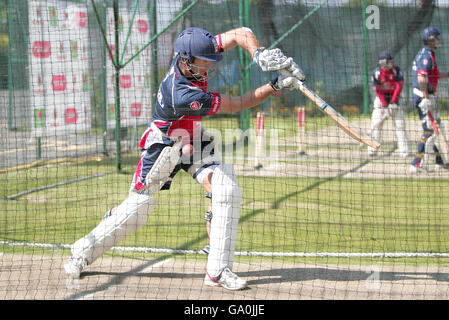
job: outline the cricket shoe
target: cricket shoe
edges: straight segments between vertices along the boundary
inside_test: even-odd
[[[436,166],[435,167],[437,170],[442,169],[449,169],[449,163],[444,164],[442,163],[438,163],[434,165]]]
[[[412,165],[409,167],[409,171],[411,174],[422,173],[420,172],[429,173],[434,171],[434,169],[433,168],[427,167],[418,167],[414,165]]]
[[[247,282],[239,277],[234,273],[227,267],[225,267],[219,276],[215,278],[206,273],[204,284],[208,286],[215,287],[222,287],[229,290],[239,290],[243,289],[247,287]]]
[[[87,261],[83,258],[78,258],[71,256],[68,260],[64,265],[64,268],[68,276],[73,279],[79,279],[81,273],[87,264]]]
[[[202,252],[206,253],[204,254],[209,254],[210,250],[210,245],[205,245],[205,246],[202,250]]]

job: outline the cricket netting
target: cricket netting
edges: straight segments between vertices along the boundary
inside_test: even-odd
[[[444,34],[437,56],[440,72],[448,71],[449,4],[445,1],[391,0],[383,1],[309,0],[209,1],[155,0],[101,1],[26,0],[0,2],[0,66],[1,105],[0,176],[0,299],[107,299],[230,300],[369,299],[447,299],[449,295],[448,275],[449,237],[448,170],[440,169],[414,175],[408,171],[412,158],[398,154],[394,123],[389,118],[382,127],[382,146],[376,157],[368,157],[367,148],[350,138],[298,91],[286,91],[243,113],[203,117],[203,126],[215,136],[221,161],[233,163],[243,196],[233,270],[248,282],[249,289],[235,292],[203,285],[208,255],[202,249],[210,242],[204,218],[209,203],[203,188],[184,170],[175,176],[170,190],[156,193],[157,204],[144,227],[125,239],[84,269],[79,280],[68,280],[64,268],[72,244],[98,226],[106,211],[125,200],[141,151],[137,145],[152,115],[159,83],[163,80],[173,57],[173,44],[178,34],[188,26],[197,26],[216,34],[242,26],[250,27],[264,47],[279,47],[305,70],[307,85],[363,132],[369,131],[373,94],[369,80],[381,50],[391,50],[406,79],[400,104],[405,109],[406,131],[413,152],[422,134],[421,124],[411,102],[412,62],[421,45],[421,31],[432,24]],[[209,79],[209,91],[239,96],[269,81],[275,74],[261,71],[243,50],[236,48],[224,53],[224,59],[215,65]],[[439,100],[443,124],[448,122],[448,81],[439,82]]]

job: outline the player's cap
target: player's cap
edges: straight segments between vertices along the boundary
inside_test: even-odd
[[[390,62],[394,60],[394,58],[390,52],[391,51],[382,51],[379,55],[378,57],[379,61],[379,65],[382,67],[384,67]]]
[[[181,32],[175,42],[174,51],[181,57],[189,59],[193,57],[199,58],[208,61],[216,62],[222,60],[222,54],[218,50],[218,46],[217,42],[212,34],[205,30],[200,28],[194,27],[190,27]]]
[[[433,39],[438,38],[442,38],[442,36],[439,30],[435,27],[432,27],[432,26],[423,30],[422,35],[422,39],[424,43],[427,43],[433,41]]]
[[[379,54],[379,58],[378,56],[379,61],[384,60],[387,62],[394,60],[394,58],[391,53],[390,51],[383,51]]]

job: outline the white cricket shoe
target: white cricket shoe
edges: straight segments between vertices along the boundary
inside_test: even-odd
[[[221,286],[222,287],[229,290],[239,290],[243,289],[247,287],[247,282],[239,277],[234,273],[227,267],[226,267],[216,279],[212,277],[206,273],[204,284],[208,286],[217,287]]]
[[[87,264],[87,261],[83,258],[78,258],[71,256],[64,265],[64,268],[68,276],[73,279],[79,279],[81,273]]]
[[[449,169],[449,163],[444,164],[440,163],[436,163],[438,164],[435,164],[435,169],[438,170],[445,169]]]
[[[202,250],[202,252],[206,253],[204,254],[209,254],[210,250],[210,245],[208,244],[209,245],[205,245],[205,246]]]
[[[429,173],[434,171],[434,169],[430,167],[426,166],[424,167],[418,167],[414,165],[411,165],[409,168],[409,172],[412,174],[414,174],[422,172]]]

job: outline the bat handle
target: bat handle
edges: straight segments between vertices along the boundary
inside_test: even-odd
[[[305,86],[303,82],[304,81],[298,80],[300,79],[295,79],[296,81],[295,80],[295,85],[296,89],[301,91],[303,90]]]
[[[301,90],[303,87],[304,86],[303,81],[299,80],[300,79],[295,78],[295,85],[296,89]],[[294,77],[293,76],[287,69],[283,69],[279,70],[280,74],[287,77],[290,76]]]
[[[292,76],[292,74],[286,69],[282,69],[278,71],[280,72],[280,74],[284,76]]]
[[[318,106],[323,111],[329,106],[326,102],[313,91],[308,88],[304,83],[304,82],[298,79],[294,79],[296,80],[295,85],[296,89],[303,93],[304,94]]]
[[[428,116],[431,121],[431,123],[433,127],[436,134],[440,133],[439,132],[439,129],[437,124],[431,112],[429,110],[428,112]]]

